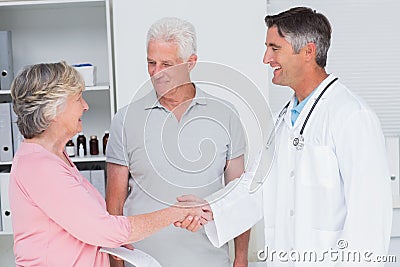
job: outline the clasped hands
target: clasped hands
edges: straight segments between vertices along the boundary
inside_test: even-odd
[[[194,195],[185,195],[177,198],[178,202],[175,204],[177,207],[188,208],[188,214],[182,221],[178,221],[174,223],[175,226],[194,232],[198,231],[204,225],[213,220],[213,214],[210,206],[207,201],[198,197]]]

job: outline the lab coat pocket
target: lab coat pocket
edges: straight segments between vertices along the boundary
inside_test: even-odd
[[[337,185],[340,181],[339,171],[337,159],[335,154],[329,146],[321,146],[309,144],[305,146],[301,152],[297,154],[296,167],[298,178],[300,182],[306,185],[314,186],[333,187]]]
[[[343,222],[346,215],[343,187],[335,154],[328,146],[314,146],[310,145],[304,147],[301,157],[298,160],[297,171],[296,198],[305,205],[301,205],[302,212],[304,219],[310,222],[313,228],[324,231],[337,231],[343,229]]]

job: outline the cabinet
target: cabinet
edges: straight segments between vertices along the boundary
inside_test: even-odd
[[[101,137],[108,128],[115,110],[114,105],[114,95],[110,31],[109,4],[108,0],[86,0],[82,1],[70,0],[49,0],[45,1],[0,1],[0,30],[10,30],[12,35],[13,62],[15,75],[23,66],[43,62],[56,62],[65,59],[69,64],[84,63],[91,63],[96,66],[97,76],[96,86],[87,87],[84,96],[90,107],[89,111],[84,114],[83,119],[84,131],[87,136],[94,135]],[[9,91],[0,90],[0,102],[10,101]]]
[[[83,116],[83,130],[88,140],[91,135],[97,135],[100,140],[104,133],[108,129],[115,111],[112,57],[111,46],[111,29],[109,0],[37,0],[25,1],[0,1],[0,31],[11,30],[12,41],[13,65],[14,76],[24,66],[42,62],[56,62],[64,60],[69,64],[90,63],[96,66],[97,77],[95,86],[86,87],[84,97],[89,105],[89,109]],[[0,232],[0,266],[15,266],[12,252],[12,236]],[[92,168],[94,165],[104,169],[105,163],[105,158],[100,152],[100,156],[89,156],[82,158],[74,157],[73,161],[77,162],[78,168]],[[10,90],[0,90],[0,102],[11,102]],[[0,171],[9,171],[12,162],[0,162]]]

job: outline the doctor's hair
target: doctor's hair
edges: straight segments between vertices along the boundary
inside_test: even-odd
[[[149,29],[147,35],[147,40],[146,45],[147,49],[150,41],[157,41],[172,42],[178,45],[178,54],[179,58],[183,60],[187,60],[192,55],[196,55],[197,51],[197,45],[196,32],[194,26],[190,22],[174,17],[165,17],[155,22]]]
[[[323,68],[326,66],[327,58],[327,53],[330,46],[331,34],[332,30],[328,19],[322,14],[315,11],[307,7],[295,7],[275,15],[267,15],[265,18],[265,22],[268,28],[276,26],[280,36],[286,39],[292,46],[295,53],[298,54],[303,47],[308,43],[314,43],[316,46],[316,63]]]
[[[18,118],[17,125],[24,138],[32,138],[39,135],[48,128],[49,125],[59,112],[63,111],[68,96],[82,92],[85,88],[84,81],[78,71],[63,61],[56,63],[43,63],[27,66],[15,77],[11,86],[11,94],[14,111]]]

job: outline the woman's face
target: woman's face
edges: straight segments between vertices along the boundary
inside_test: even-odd
[[[62,111],[58,113],[55,119],[56,124],[60,131],[67,134],[71,137],[78,133],[82,131],[82,122],[81,118],[83,114],[83,112],[88,111],[89,107],[87,103],[84,99],[81,91],[80,93],[76,93],[68,96],[65,104]]]

